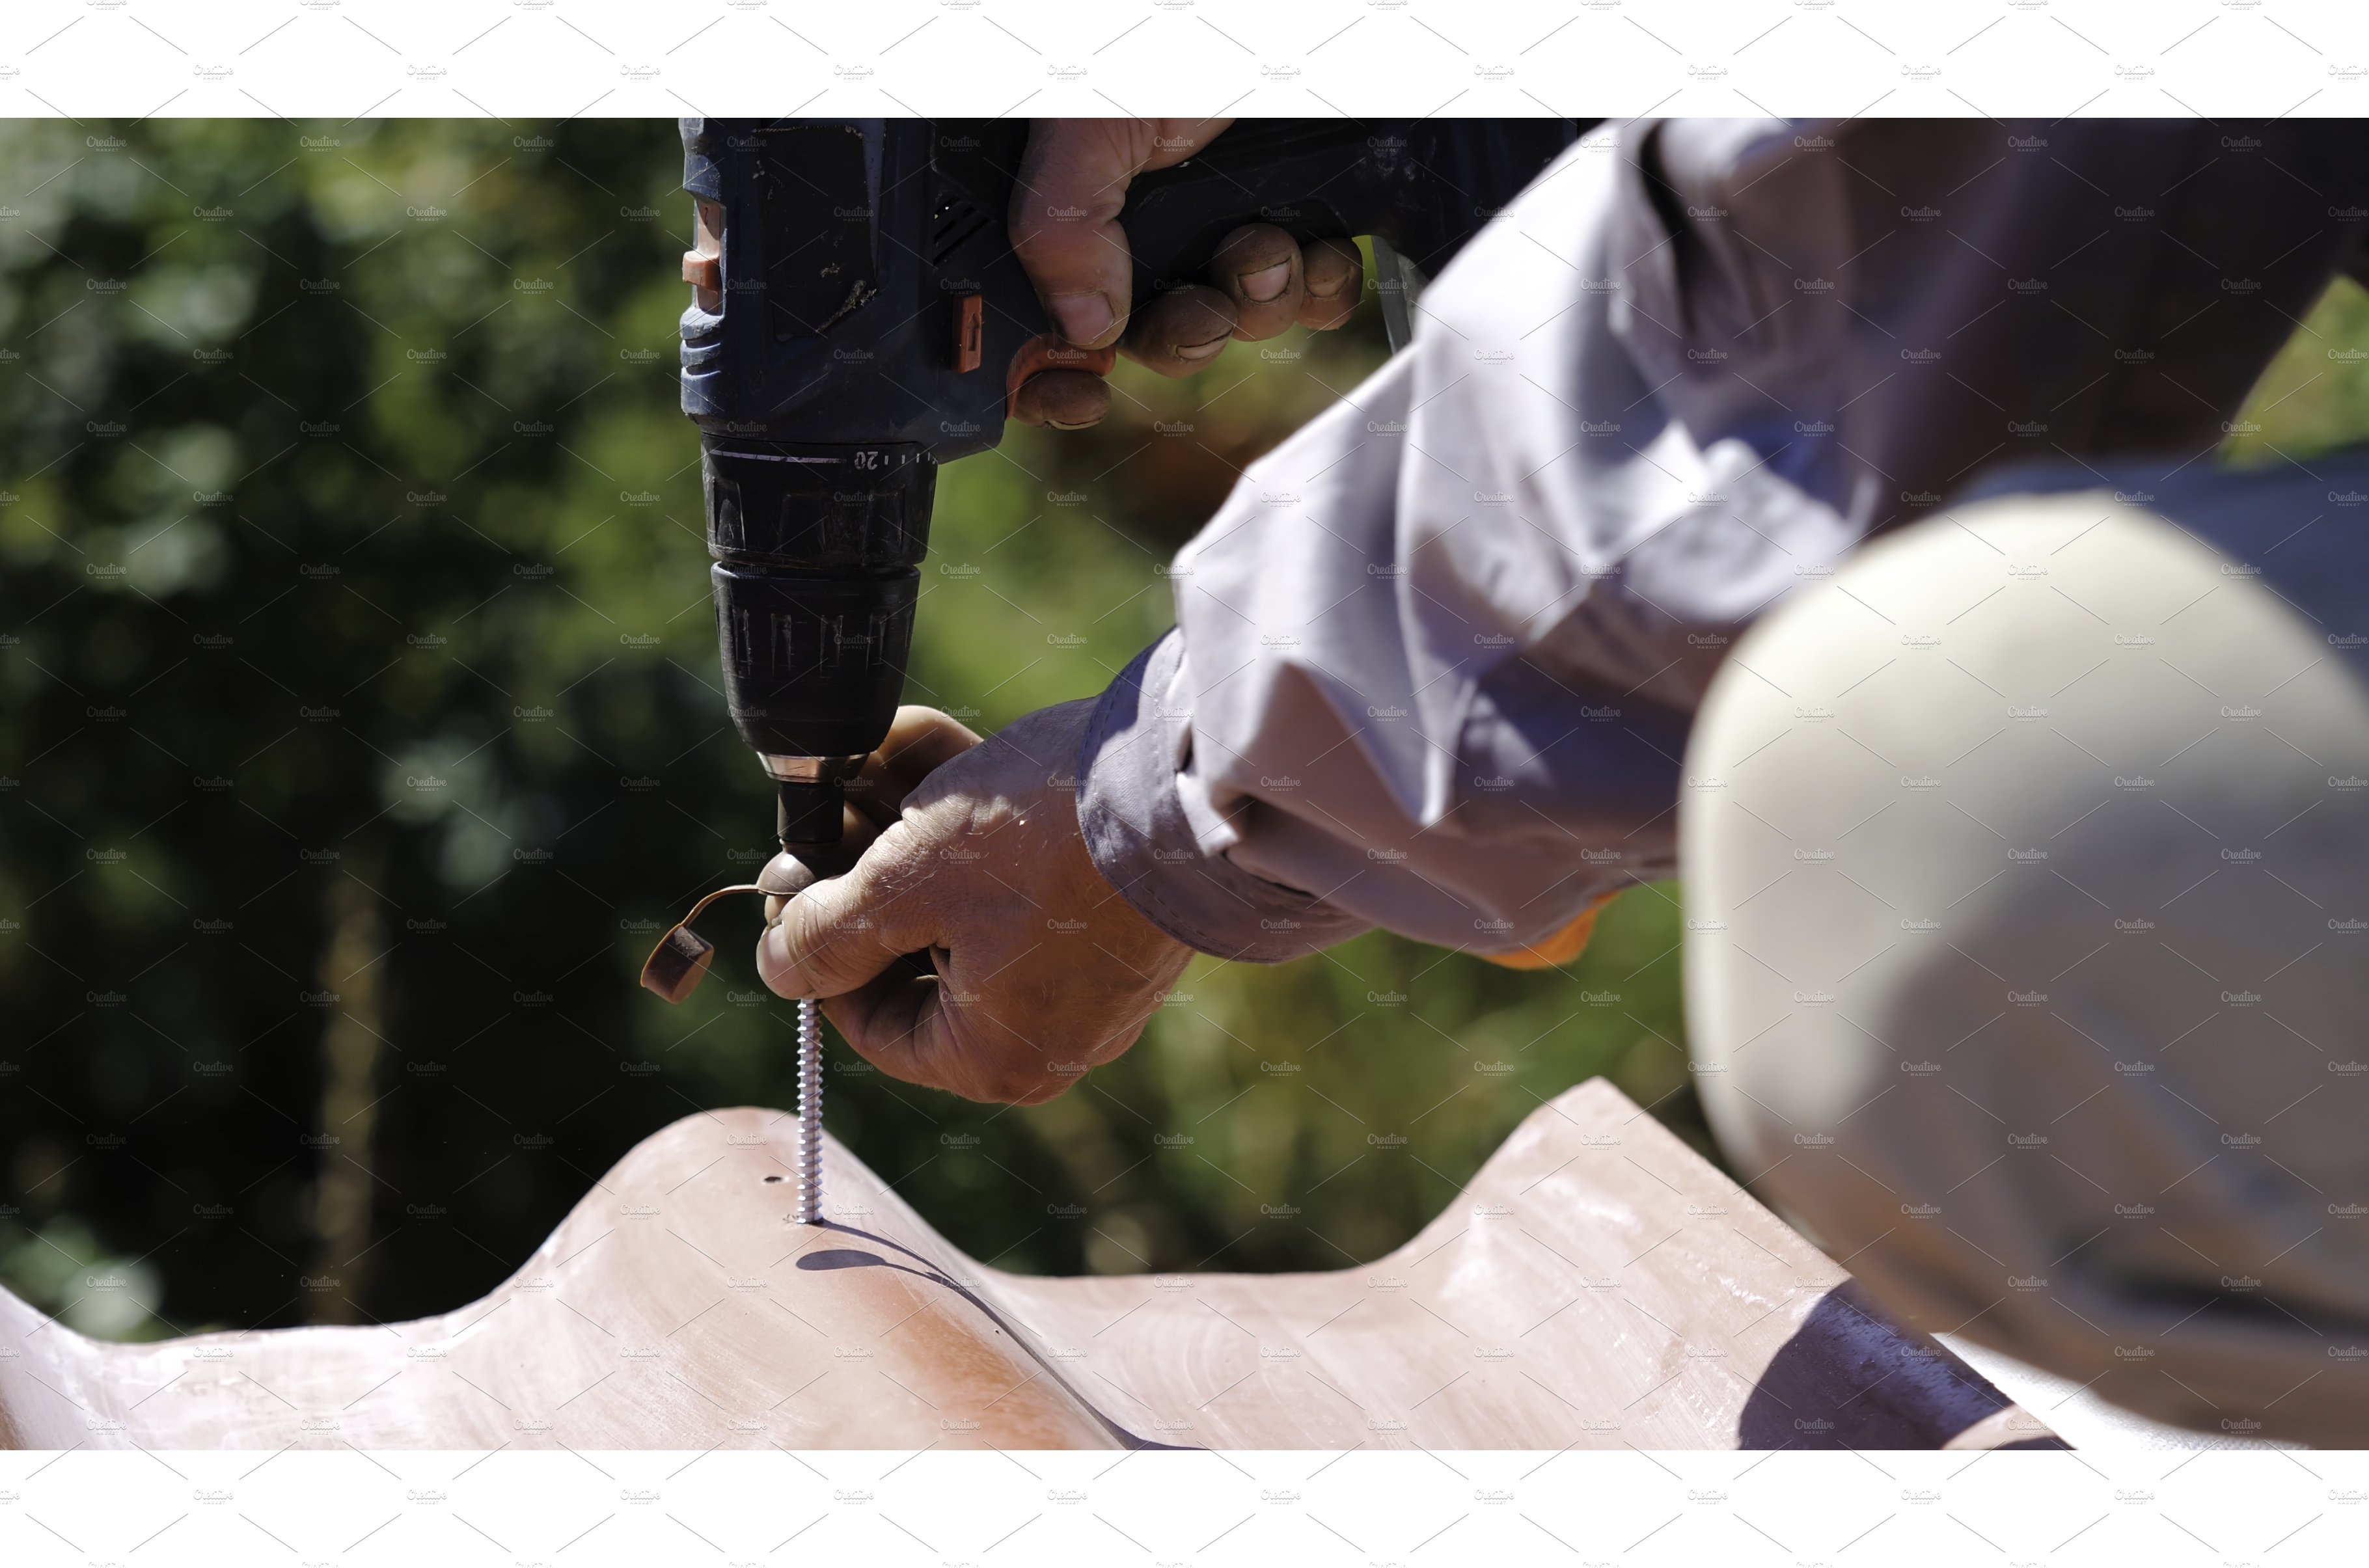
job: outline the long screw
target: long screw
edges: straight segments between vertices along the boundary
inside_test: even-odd
[[[798,1002],[798,1191],[795,1219],[799,1224],[821,1224],[821,1153],[823,1081],[821,1037],[817,1002],[809,997]]]

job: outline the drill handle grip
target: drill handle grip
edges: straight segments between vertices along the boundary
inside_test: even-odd
[[[1187,162],[1136,178],[1119,220],[1130,241],[1136,301],[1200,280],[1223,237],[1246,223],[1273,222],[1300,239],[1378,236],[1428,275],[1434,273],[1574,138],[1575,127],[1568,120],[1352,121],[1348,120],[1240,120]]]

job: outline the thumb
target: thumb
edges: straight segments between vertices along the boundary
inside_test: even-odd
[[[1230,122],[1224,119],[1041,119],[1033,123],[1008,217],[1013,244],[1061,336],[1074,348],[1100,348],[1116,343],[1131,308],[1131,263],[1126,233],[1117,222],[1130,182],[1138,174],[1184,162]]]
[[[903,954],[936,945],[939,934],[929,899],[917,896],[921,882],[899,876],[903,858],[887,836],[876,843],[846,875],[815,884],[787,902],[780,920],[761,939],[758,954],[760,973],[767,986],[784,997],[831,997],[858,990]]]

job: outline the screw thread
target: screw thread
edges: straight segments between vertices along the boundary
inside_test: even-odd
[[[798,1003],[798,1187],[795,1219],[801,1225],[821,1223],[821,1153],[823,1087],[821,1040],[818,1005],[810,997]]]

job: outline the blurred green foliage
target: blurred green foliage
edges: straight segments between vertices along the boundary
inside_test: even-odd
[[[2369,292],[2349,278],[2336,278],[2259,380],[2237,418],[2232,420],[2222,454],[2229,462],[2246,464],[2296,460],[2369,441]]]
[[[89,1332],[122,1335],[350,1314],[388,1319],[448,1308],[495,1286],[637,1138],[703,1106],[795,1099],[787,1007],[755,984],[746,913],[717,912],[718,980],[676,1010],[635,987],[643,951],[693,895],[769,853],[770,791],[723,722],[700,525],[696,443],[672,381],[687,212],[674,128],[663,122],[152,122],[0,127],[0,1280]],[[1403,1242],[1544,1099],[1604,1072],[1707,1149],[1679,1046],[1675,889],[1624,895],[1572,970],[1520,974],[1379,934],[1279,969],[1196,961],[1134,1051],[1047,1106],[1007,1111],[890,1082],[835,1048],[829,1125],[962,1247],[1005,1268],[1042,1271],[1345,1267]],[[1250,461],[1380,362],[1377,310],[1338,334],[1239,347],[1182,383],[1122,367],[1113,419],[1067,437],[1027,430],[944,473],[910,694],[986,726],[1095,690],[1173,619],[1165,563]],[[378,1002],[356,1015],[380,1040],[366,1148],[323,1120],[323,1030],[366,991],[327,960],[350,883],[368,890]],[[323,1172],[359,1155],[375,1195],[363,1256],[326,1278],[315,1198]]]

